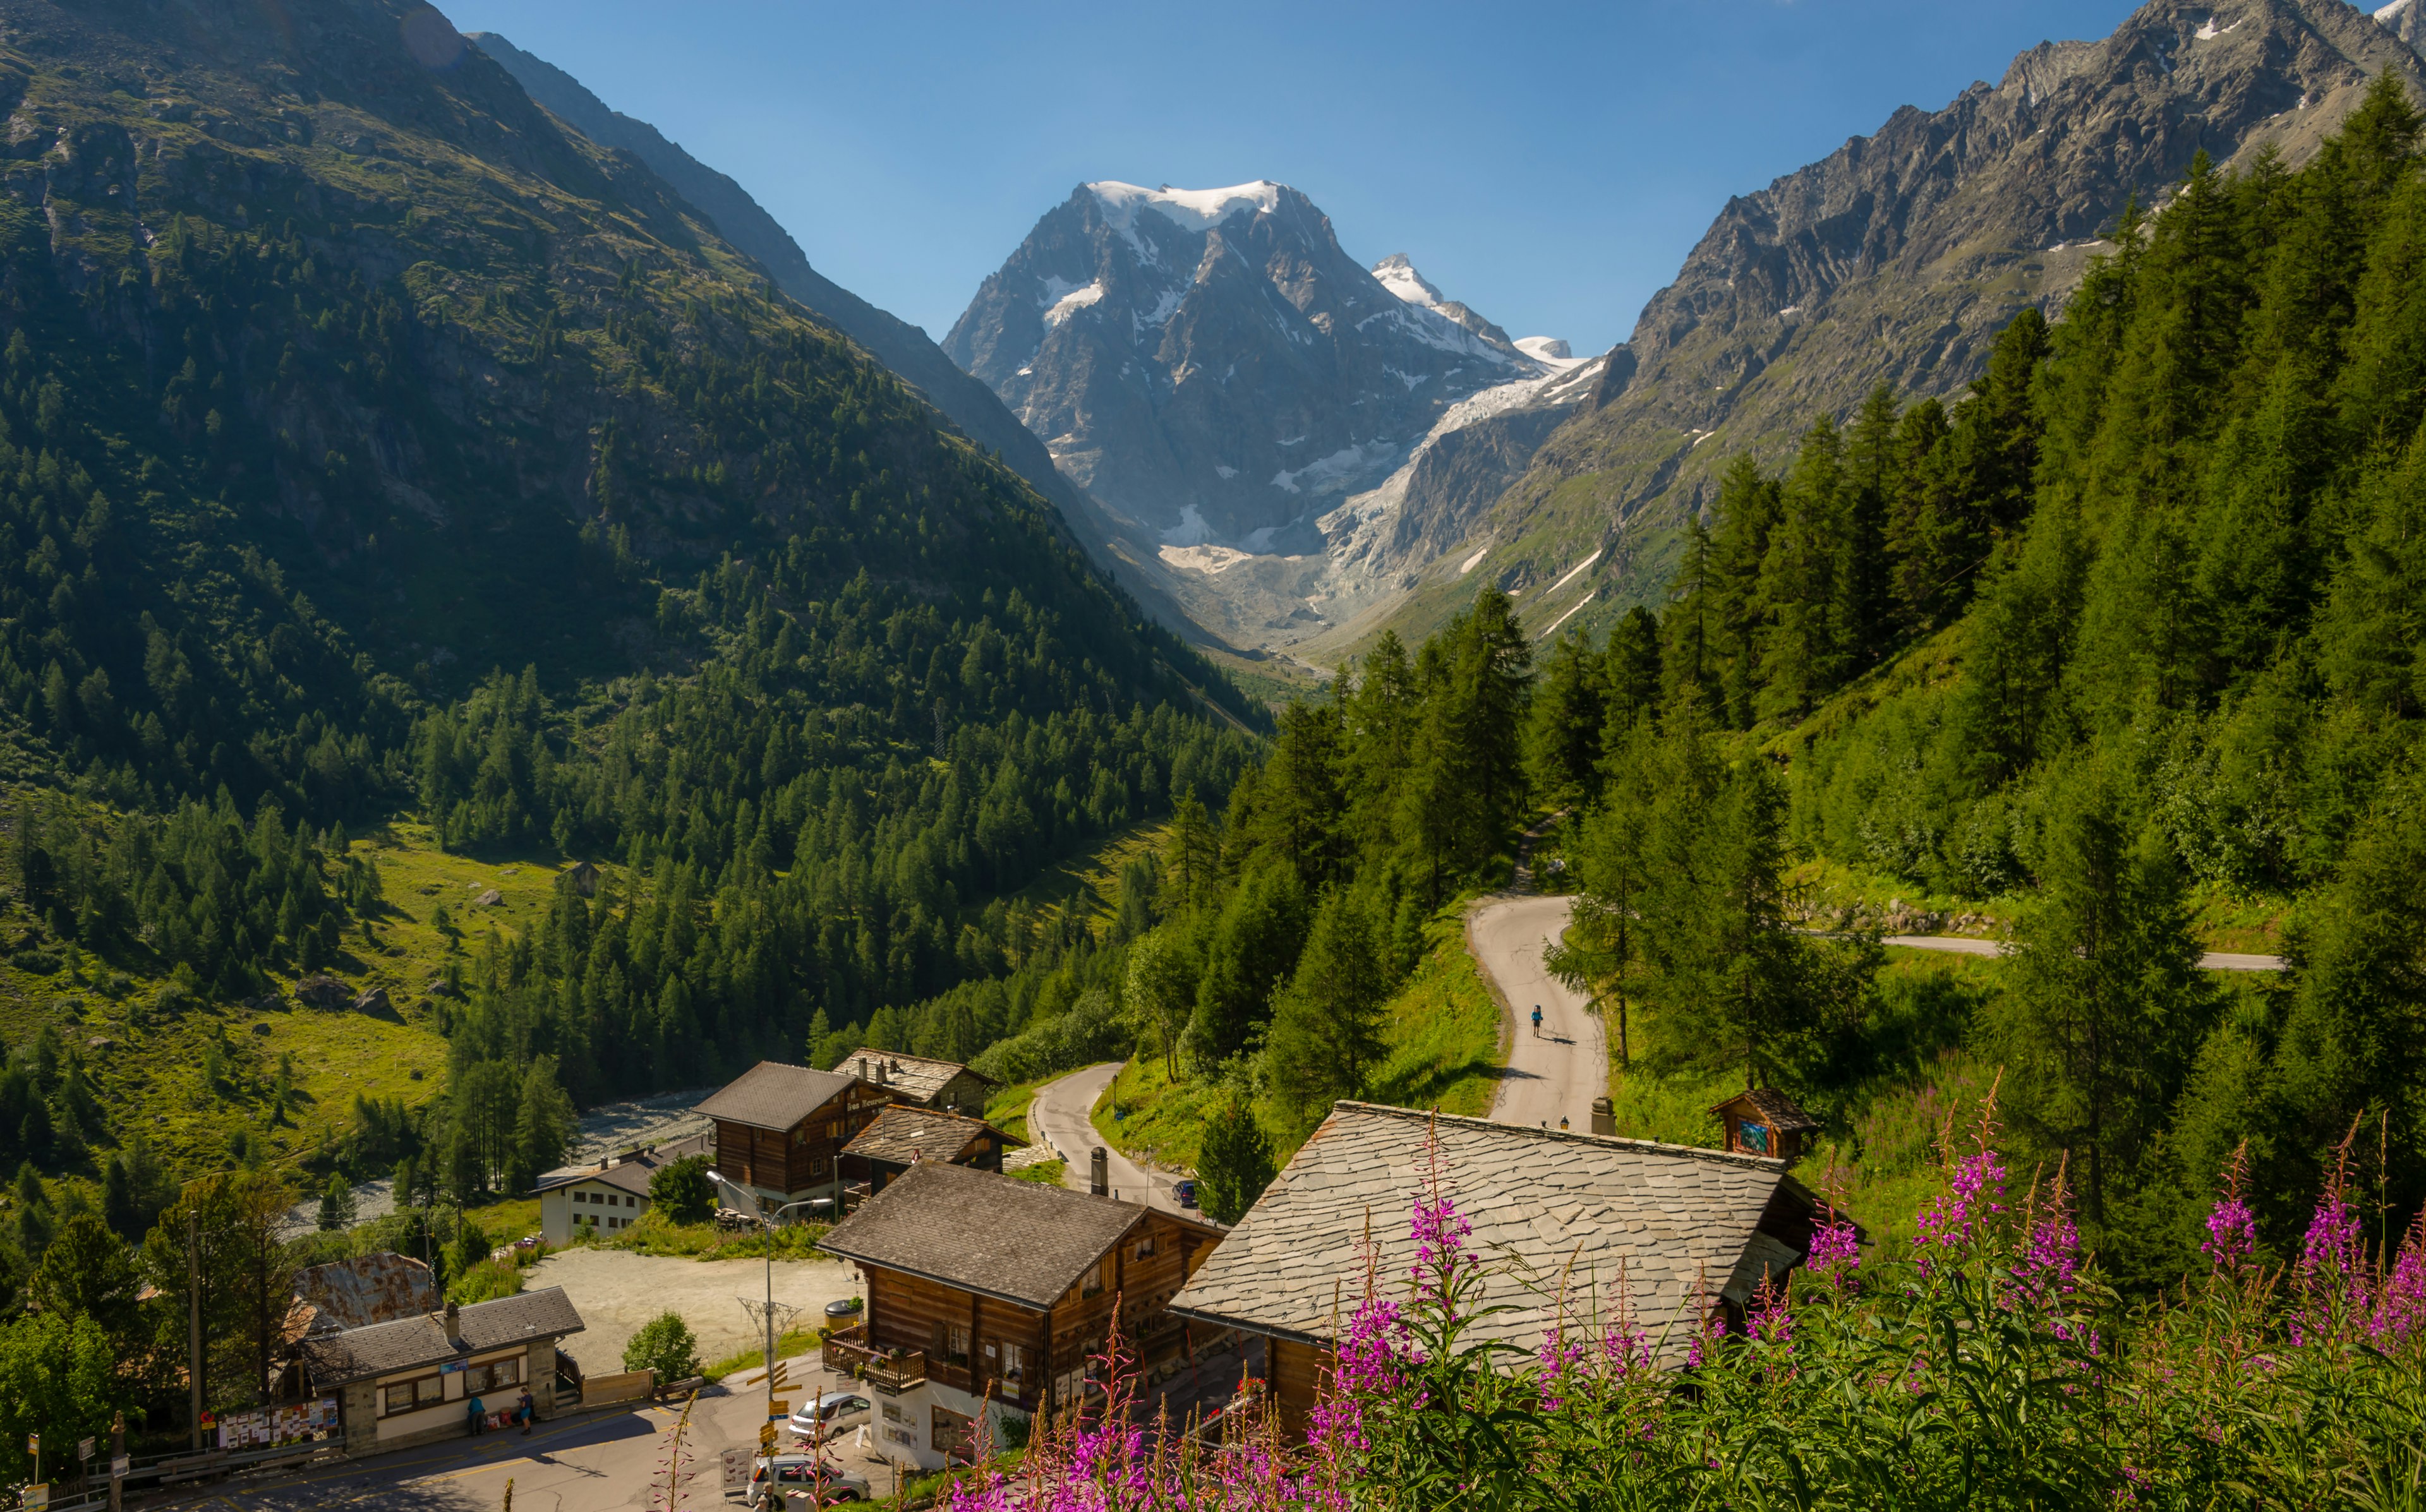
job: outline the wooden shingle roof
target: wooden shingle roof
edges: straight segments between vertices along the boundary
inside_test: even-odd
[[[895,1104],[881,1111],[875,1119],[844,1148],[843,1153],[899,1164],[955,1161],[981,1135],[992,1134],[997,1149],[1022,1148],[1027,1142],[1010,1135],[978,1118],[927,1107]]]
[[[819,1247],[836,1255],[1038,1310],[1047,1309],[1150,1212],[1142,1206],[935,1161],[915,1164],[826,1234]]]
[[[1436,1157],[1440,1184],[1472,1230],[1467,1243],[1490,1274],[1489,1302],[1512,1309],[1483,1319],[1478,1331],[1533,1351],[1559,1315],[1558,1295],[1563,1283],[1569,1326],[1615,1314],[1622,1284],[1638,1323],[1654,1341],[1674,1321],[1665,1352],[1681,1353],[1696,1292],[1742,1302],[1757,1288],[1764,1269],[1780,1274],[1801,1257],[1795,1235],[1807,1232],[1812,1199],[1777,1160],[1342,1102],[1171,1304],[1175,1312],[1268,1334],[1322,1343],[1342,1328],[1363,1295],[1367,1272],[1359,1246],[1369,1231],[1378,1258],[1372,1273],[1389,1295],[1401,1296],[1415,1255],[1409,1219]]]

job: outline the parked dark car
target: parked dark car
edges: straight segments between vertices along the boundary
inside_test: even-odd
[[[1174,1197],[1182,1208],[1192,1210],[1198,1208],[1197,1190],[1197,1182],[1192,1179],[1183,1179],[1174,1184]]]

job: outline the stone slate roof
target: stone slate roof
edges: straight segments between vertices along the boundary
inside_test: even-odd
[[[915,1164],[827,1233],[819,1246],[831,1253],[1041,1311],[1049,1307],[1151,1211],[1142,1206],[939,1162]]]
[[[1747,1103],[1771,1127],[1781,1132],[1817,1131],[1822,1127],[1820,1121],[1803,1111],[1786,1094],[1774,1088],[1762,1087],[1747,1089],[1707,1109],[1711,1114],[1718,1114],[1739,1103]]]
[[[764,1061],[697,1105],[696,1112],[720,1119],[768,1130],[787,1131],[854,1084],[851,1076],[776,1062]]]
[[[1027,1142],[997,1130],[983,1120],[942,1110],[898,1104],[884,1108],[841,1152],[900,1165],[923,1162],[954,1162],[981,1135],[991,1134],[998,1149],[1022,1148]]]
[[[1171,1303],[1174,1312],[1314,1343],[1331,1339],[1362,1297],[1367,1271],[1359,1247],[1368,1231],[1379,1256],[1371,1272],[1390,1295],[1401,1294],[1415,1253],[1409,1220],[1429,1169],[1427,1129],[1435,1135],[1440,1182],[1472,1230],[1467,1243],[1489,1273],[1488,1301],[1512,1309],[1484,1319],[1478,1331],[1533,1351],[1556,1318],[1563,1275],[1570,1320],[1615,1317],[1622,1286],[1639,1324],[1668,1358],[1681,1355],[1697,1290],[1742,1302],[1759,1285],[1760,1272],[1798,1261],[1813,1200],[1777,1160],[1342,1102]]]
[[[996,1085],[990,1079],[962,1064],[890,1052],[865,1050],[854,1053],[836,1067],[836,1072],[873,1082],[881,1064],[886,1086],[915,1102],[930,1102],[955,1077],[964,1072],[988,1086]]]
[[[309,1340],[299,1349],[317,1388],[326,1389],[351,1381],[429,1367],[529,1342],[558,1338],[583,1330],[584,1323],[560,1287],[552,1287],[461,1308],[454,1339],[449,1338],[443,1314],[427,1313]]]
[[[647,1198],[655,1171],[666,1165],[693,1155],[714,1155],[713,1132],[692,1135],[626,1156],[602,1169],[596,1164],[566,1168],[543,1177],[531,1187],[533,1194],[588,1182],[597,1182]]]

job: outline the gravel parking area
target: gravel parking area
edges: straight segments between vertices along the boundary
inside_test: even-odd
[[[561,1285],[587,1327],[564,1343],[588,1374],[620,1372],[624,1346],[643,1325],[667,1310],[680,1312],[699,1340],[702,1361],[710,1362],[762,1341],[763,1335],[740,1304],[739,1297],[763,1298],[768,1283],[768,1263],[759,1260],[701,1261],[581,1247],[549,1254],[525,1274],[526,1290]],[[771,1279],[775,1300],[803,1309],[798,1327],[819,1322],[824,1304],[843,1296],[862,1295],[856,1267],[843,1261],[775,1261]]]

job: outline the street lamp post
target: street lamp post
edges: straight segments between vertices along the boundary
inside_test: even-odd
[[[774,1309],[771,1296],[772,1227],[784,1214],[795,1209],[812,1206],[820,1199],[812,1198],[784,1204],[766,1216],[770,1239],[766,1251],[766,1285],[764,1320],[766,1331],[765,1366],[770,1388],[776,1358],[777,1342]],[[705,1173],[711,1182],[755,1202],[754,1194],[725,1178],[718,1170],[710,1169]]]

